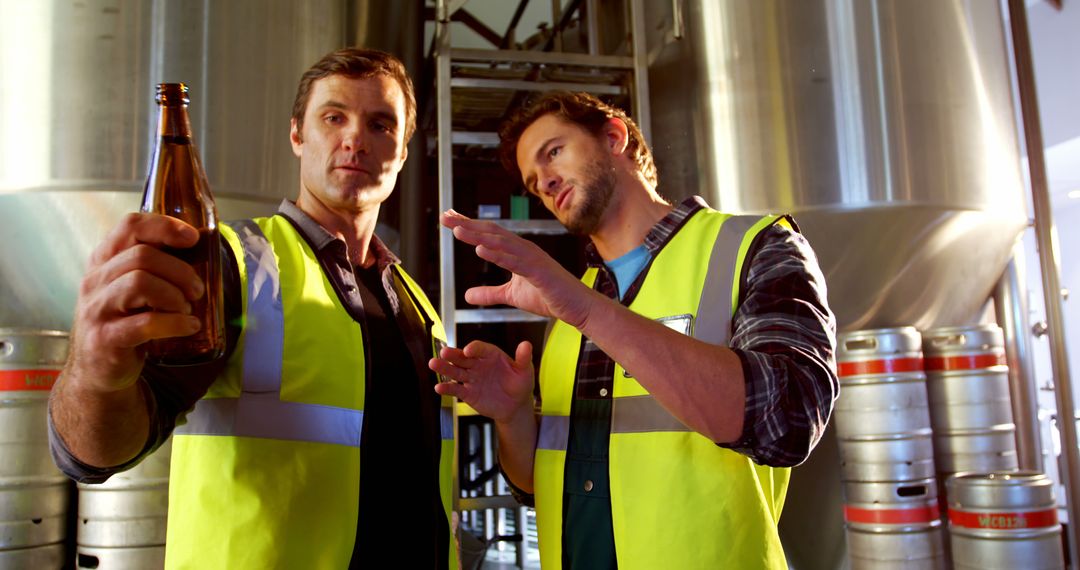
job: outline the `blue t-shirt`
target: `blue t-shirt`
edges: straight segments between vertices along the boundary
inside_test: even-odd
[[[646,246],[642,245],[617,258],[605,263],[614,276],[618,287],[619,298],[622,299],[629,287],[648,263],[650,259],[649,253]]]

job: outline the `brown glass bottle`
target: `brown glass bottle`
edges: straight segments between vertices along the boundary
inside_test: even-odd
[[[185,221],[200,231],[200,239],[194,247],[183,249],[164,249],[169,253],[189,263],[206,286],[206,292],[202,297],[191,302],[192,314],[201,320],[201,329],[193,335],[155,340],[147,344],[147,359],[161,365],[186,365],[204,363],[224,354],[225,344],[221,258],[221,244],[216,207],[193,139],[187,109],[189,100],[187,86],[181,83],[158,84],[156,99],[159,106],[159,134],[146,183],[141,211],[166,215]]]

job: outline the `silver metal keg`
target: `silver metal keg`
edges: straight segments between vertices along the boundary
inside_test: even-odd
[[[946,565],[938,499],[935,478],[928,478],[920,481],[896,482],[847,482],[843,484],[845,500],[844,513],[851,562],[854,569],[905,568],[944,569]]]
[[[937,328],[923,332],[923,349],[932,424],[934,432],[935,461],[939,472],[949,474],[963,471],[992,472],[1017,470],[1018,464],[1003,338],[1002,330],[994,324],[978,326]]]
[[[903,434],[862,438],[854,437],[843,440],[839,445],[839,453],[841,461],[841,479],[845,481],[910,481],[933,477],[935,473],[934,452],[930,428],[926,428]]]
[[[1023,568],[1031,570],[1064,569],[1061,527],[1058,521],[1052,481],[1042,473],[1022,471],[985,474],[961,473],[949,478],[946,483],[949,497],[949,531],[951,539],[952,556],[955,568],[986,570]]]
[[[0,564],[9,567],[58,567],[63,561],[63,549],[60,544],[64,540],[70,481],[56,468],[49,453],[47,427],[47,401],[49,392],[65,360],[68,346],[68,334],[60,331],[0,328],[0,455],[3,459],[0,463]]]
[[[29,569],[62,568],[64,564],[65,550],[63,542],[54,544],[11,550],[0,550],[0,568],[7,569]]]
[[[77,567],[104,570],[163,568],[168,507],[168,487],[171,452],[171,439],[133,468],[114,475],[104,483],[95,485],[79,484],[79,513],[77,539]]]
[[[845,481],[913,481],[933,477],[935,472],[931,428],[921,350],[921,336],[912,326],[851,332],[839,336],[837,356],[841,388],[834,415],[841,456],[841,478]]]

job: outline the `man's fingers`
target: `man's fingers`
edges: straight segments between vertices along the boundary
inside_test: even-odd
[[[139,245],[127,250],[115,258],[115,266],[109,268],[117,275],[133,269],[144,269],[181,288],[190,299],[198,299],[205,291],[205,285],[190,264],[170,254],[148,245]]]
[[[518,241],[528,241],[510,231],[492,222],[466,219],[453,219],[444,225],[451,229],[456,239],[474,245],[483,243],[498,247],[511,247]]]
[[[528,341],[522,341],[517,345],[515,353],[515,362],[518,367],[522,368],[532,364],[532,344]]]
[[[466,395],[468,392],[468,388],[466,385],[452,382],[437,383],[434,388],[437,393],[444,396],[452,396],[466,402]]]
[[[445,347],[440,353],[441,359],[445,360],[451,364],[459,368],[466,369],[472,368],[475,364],[471,356],[466,353],[466,351],[460,349],[449,347]]]
[[[133,348],[151,340],[176,337],[189,336],[199,331],[200,324],[198,319],[189,315],[177,313],[158,313],[149,311],[113,320],[101,326],[100,335],[102,343],[107,346]]]
[[[502,352],[499,348],[489,343],[477,340],[473,340],[463,350],[464,355],[473,360],[481,359],[496,356]]]
[[[126,250],[108,260],[101,266],[91,270],[84,279],[84,290],[89,292],[122,280],[134,273],[151,275],[180,290],[188,299],[193,300],[202,296],[205,291],[205,286],[191,266],[187,263],[154,247],[140,244]],[[141,281],[133,284],[137,286],[149,283]]]
[[[476,246],[475,249],[477,256],[498,266],[508,271],[524,276],[530,272],[527,264],[523,262],[522,258],[515,254],[504,249],[496,247],[491,247],[482,244]]]
[[[466,382],[467,370],[453,364],[449,361],[442,358],[437,359],[430,359],[428,365],[431,370],[442,376],[449,378],[458,382]]]
[[[191,313],[191,306],[183,292],[171,283],[153,274],[143,271],[133,271],[125,274],[105,288],[97,297],[105,299],[105,314],[118,314],[129,313],[144,309],[172,313]]]
[[[468,303],[479,306],[487,306],[501,304],[509,304],[505,294],[505,285],[501,286],[478,286],[469,288],[465,293],[465,299]]]
[[[92,264],[99,264],[136,244],[140,243],[177,248],[186,248],[195,245],[200,237],[198,231],[190,225],[178,219],[162,215],[143,213],[130,213],[123,218],[120,224],[112,230],[94,252],[91,257]]]

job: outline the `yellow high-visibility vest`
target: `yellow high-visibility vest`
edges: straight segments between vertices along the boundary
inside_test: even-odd
[[[356,539],[359,497],[361,435],[365,405],[365,357],[361,326],[350,317],[321,268],[317,256],[287,219],[276,216],[221,226],[222,235],[238,261],[243,297],[243,329],[236,348],[224,371],[174,433],[166,555],[167,568],[255,569],[280,568],[347,569]],[[397,264],[391,268],[404,313],[421,321],[430,334],[429,348],[433,355],[445,341],[445,330],[425,295]],[[440,492],[448,527],[452,528],[452,468],[456,454],[452,398],[443,397],[441,412]],[[455,541],[448,541],[450,568],[458,568]]]
[[[787,568],[777,528],[791,470],[757,465],[745,456],[718,445],[686,427],[656,402],[646,390],[615,363],[609,459],[610,495],[615,548],[619,569],[693,568],[716,569]],[[705,208],[692,215],[656,256],[629,309],[707,343],[726,346],[730,339],[731,320],[738,304],[747,253],[754,238],[775,223],[790,224],[783,216],[732,216]],[[541,422],[534,467],[534,478],[541,563],[545,570],[562,568],[564,473],[576,370],[581,348],[581,333],[561,321],[554,324],[543,353],[540,375]],[[592,288],[597,270],[591,267],[581,280]],[[702,306],[702,300],[713,300],[711,305]]]

